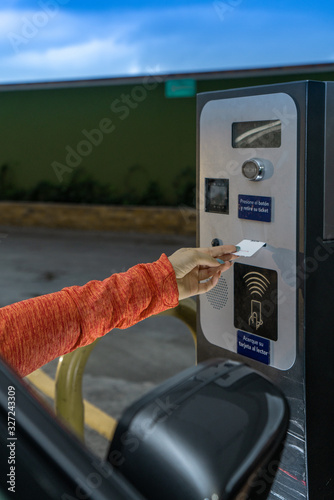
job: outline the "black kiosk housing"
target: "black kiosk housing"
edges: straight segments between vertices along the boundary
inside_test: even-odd
[[[322,500],[334,498],[333,465],[334,461],[334,330],[332,314],[334,291],[334,82],[303,81],[198,94],[197,139],[197,180],[198,192],[197,209],[198,221],[197,232],[198,246],[207,246],[216,241],[236,245],[243,239],[256,240],[267,243],[253,256],[240,258],[231,271],[224,273],[213,293],[198,298],[198,343],[197,354],[199,362],[218,356],[245,362],[267,376],[283,390],[290,404],[291,416],[287,440],[282,462],[269,498]],[[208,207],[208,179],[216,183],[215,201],[227,195],[219,191],[219,185],[228,186],[228,206],[222,202],[223,209]],[[248,304],[242,309],[243,302]]]

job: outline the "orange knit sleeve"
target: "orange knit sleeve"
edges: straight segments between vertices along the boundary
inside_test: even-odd
[[[83,286],[71,286],[58,292],[22,301],[0,309],[0,355],[22,376],[26,375],[55,358],[82,346],[88,345],[114,328],[126,328],[152,315],[178,305],[178,292],[175,274],[172,265],[164,253],[157,262],[146,264],[138,264],[124,273],[115,274],[102,281],[92,281]]]

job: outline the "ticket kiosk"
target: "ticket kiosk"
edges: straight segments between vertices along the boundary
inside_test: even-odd
[[[285,451],[269,498],[285,500],[304,499],[317,500],[334,498],[334,330],[332,314],[334,306],[334,82],[299,82],[198,94],[197,141],[197,159],[198,213],[197,242],[200,247],[223,244],[237,244],[245,239],[263,242],[263,246],[251,257],[241,257],[222,276],[214,289],[198,298],[198,362],[217,356],[244,362],[260,371],[281,387],[290,402],[291,417]]]

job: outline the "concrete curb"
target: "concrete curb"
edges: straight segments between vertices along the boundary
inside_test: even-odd
[[[0,225],[5,226],[38,227],[115,231],[136,231],[146,233],[181,234],[193,236],[196,232],[196,213],[195,209],[183,206],[174,208],[168,207],[113,206],[101,205],[89,205],[29,202],[14,202],[0,201]]]

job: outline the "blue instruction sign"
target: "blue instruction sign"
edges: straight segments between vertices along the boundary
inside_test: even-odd
[[[270,197],[247,195],[238,194],[238,218],[266,222],[271,222],[272,210],[272,198]]]
[[[242,355],[268,365],[270,364],[270,341],[266,339],[257,336],[240,330],[237,330],[237,352]]]

